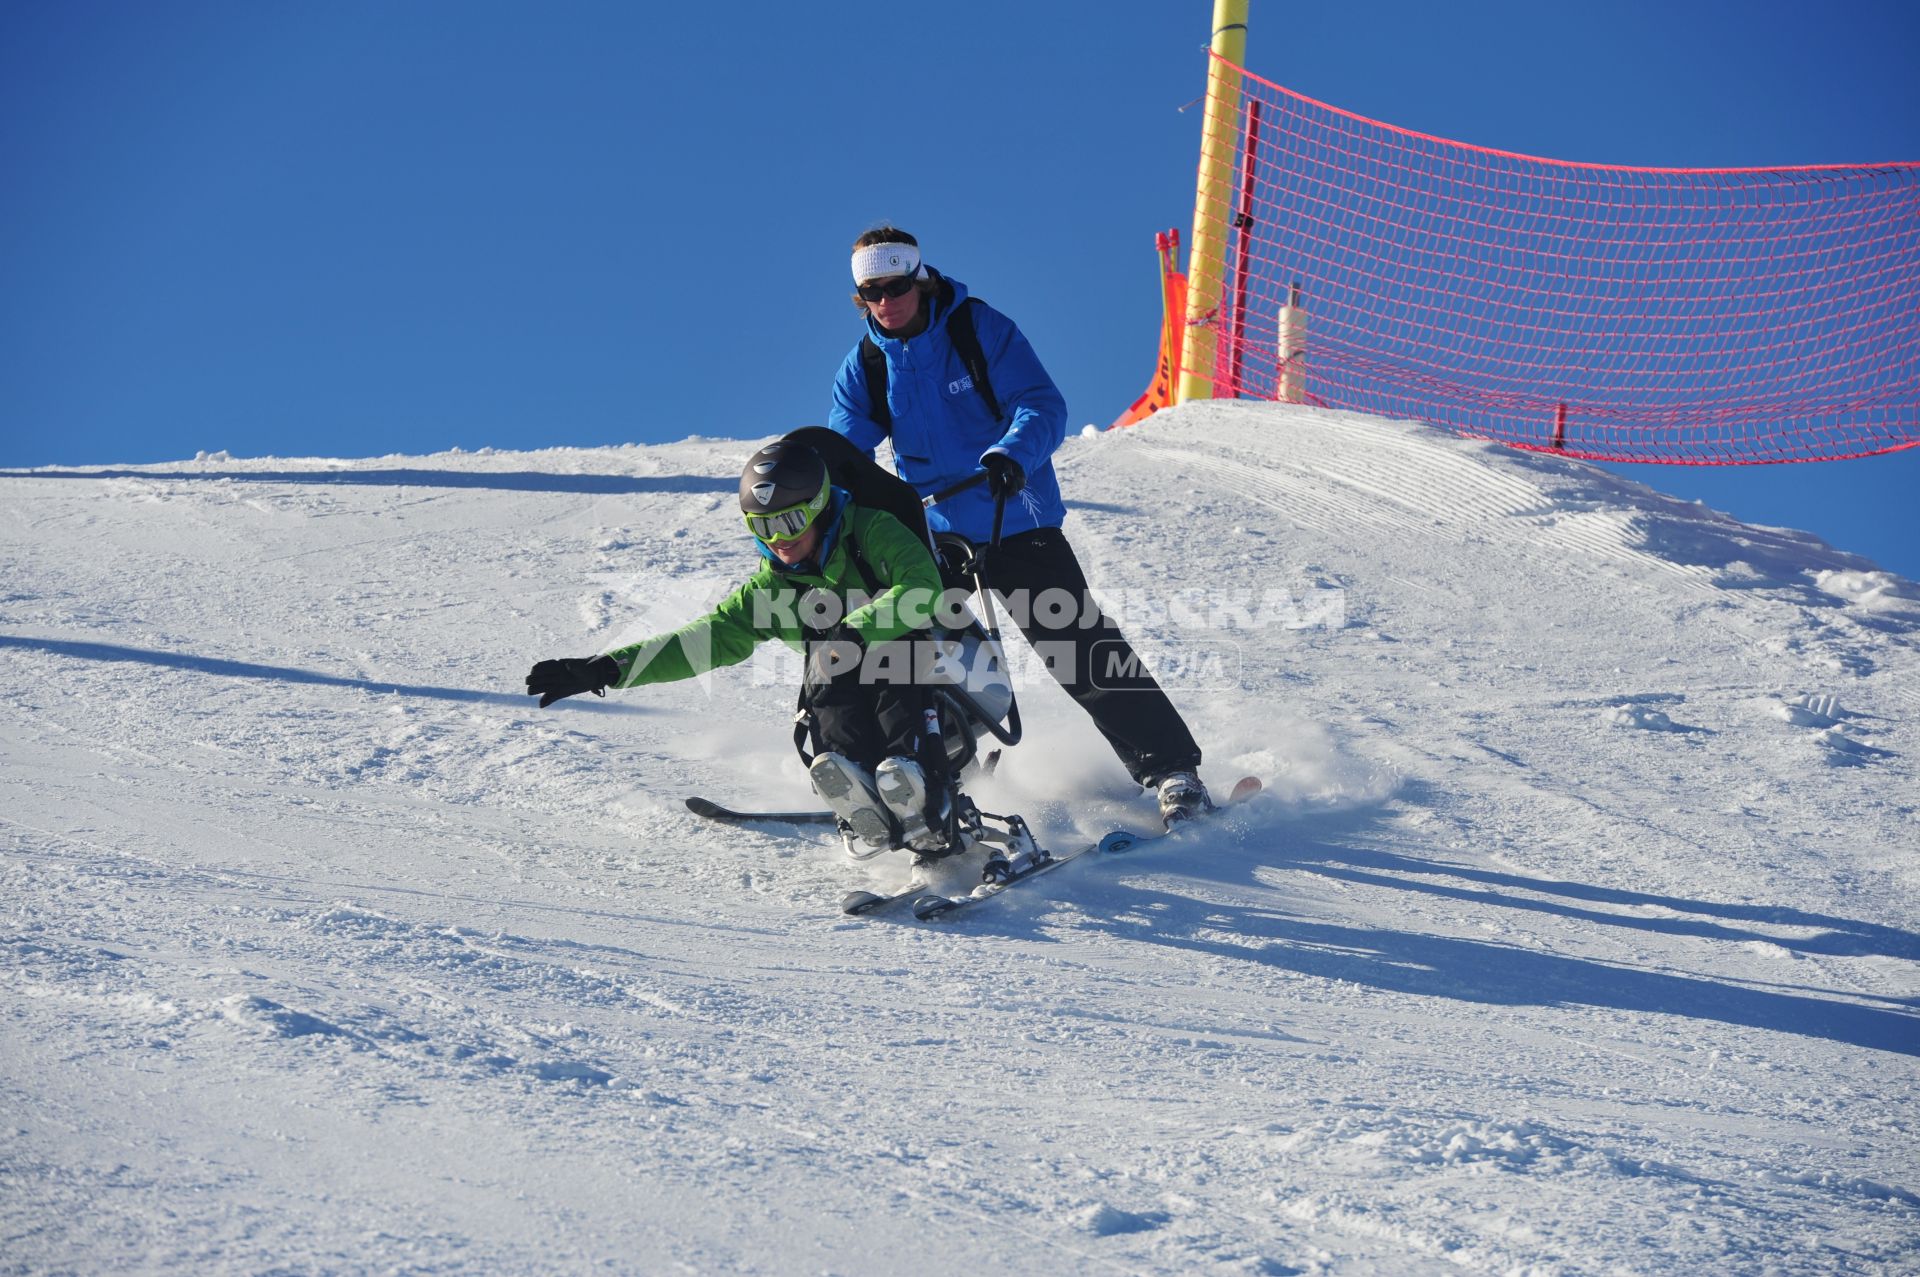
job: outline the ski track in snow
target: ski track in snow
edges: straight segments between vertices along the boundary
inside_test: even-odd
[[[1920,1059],[1919,588],[1798,532],[1750,527],[1592,468],[1346,414],[1225,403],[1176,409],[1130,431],[1070,441],[1059,457],[1078,552],[1207,745],[1210,783],[1261,774],[1264,795],[1180,839],[1069,868],[948,923],[838,917],[837,896],[902,870],[847,862],[824,833],[779,837],[702,823],[679,804],[691,792],[746,806],[813,806],[787,743],[791,690],[777,662],[541,712],[517,693],[532,659],[590,652],[693,618],[750,564],[731,497],[744,441],[361,461],[205,458],[176,465],[0,474],[0,644],[9,708],[0,732],[0,1008],[0,1272],[767,1273],[1886,1273],[1920,1265],[1914,1062]],[[1151,816],[1085,720],[1043,676],[1021,679],[1029,737],[975,793],[1062,846]]]

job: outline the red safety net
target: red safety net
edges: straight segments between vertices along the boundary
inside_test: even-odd
[[[1920,163],[1734,170],[1630,168],[1568,163],[1475,147],[1390,126],[1312,100],[1244,71],[1233,188],[1205,213],[1227,244],[1224,278],[1196,295],[1216,291],[1215,394],[1300,401],[1431,423],[1457,432],[1591,459],[1699,464],[1805,461],[1882,453],[1920,443]]]

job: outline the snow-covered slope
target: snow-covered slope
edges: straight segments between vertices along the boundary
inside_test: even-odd
[[[699,823],[681,796],[811,806],[789,745],[790,669],[771,659],[682,686],[536,710],[517,691],[532,659],[593,652],[695,614],[749,564],[731,493],[745,442],[355,461],[236,461],[0,476],[0,865],[7,909],[0,927],[0,1271],[984,1273],[1889,1272],[1920,1265],[1920,904],[1920,589],[1798,533],[1748,527],[1589,468],[1364,418],[1249,405],[1199,405],[1065,447],[1059,460],[1081,557],[1207,743],[1209,781],[1261,774],[1268,794],[1185,841],[1070,869],[945,925],[836,916],[839,893],[901,869],[848,864],[828,837],[778,839]],[[976,796],[1061,844],[1150,814],[1086,722],[1044,677],[1023,679],[1029,738]]]

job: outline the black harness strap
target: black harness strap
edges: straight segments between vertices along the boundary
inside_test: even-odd
[[[974,299],[970,297],[955,309],[948,321],[949,337],[973,381],[974,387],[983,400],[992,418],[997,422],[1004,421],[1004,414],[990,382],[986,357],[975,330],[972,313]]]
[[[809,766],[820,748],[817,723],[808,698],[806,681],[803,677],[798,693],[795,713],[794,745],[804,764]],[[869,598],[878,597],[878,578],[866,556],[854,531],[853,507],[849,506],[844,516],[840,535]],[[826,640],[828,631],[806,627],[803,619],[803,630],[809,643]],[[812,754],[806,747],[812,745]]]
[[[888,370],[884,354],[868,333],[861,338],[860,357],[871,406],[868,415],[886,432],[891,434],[892,418],[887,395],[889,380]]]

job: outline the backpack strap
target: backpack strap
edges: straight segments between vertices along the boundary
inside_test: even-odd
[[[936,294],[939,304],[952,307],[946,323],[950,341],[994,421],[1004,423],[1005,417],[988,375],[988,362],[974,326],[972,308],[975,298],[970,297],[952,306],[954,289],[950,282],[941,277]],[[861,339],[859,355],[870,402],[870,416],[887,434],[892,432],[892,417],[887,395],[890,376],[884,354],[868,332]]]
[[[862,336],[860,348],[860,358],[870,402],[870,416],[885,433],[891,433],[892,421],[888,395],[888,372],[885,356],[869,333]]]
[[[956,352],[970,375],[975,389],[981,397],[993,419],[998,423],[1004,420],[1001,407],[990,383],[986,357],[975,330],[972,313],[974,298],[969,297],[953,310],[947,324],[948,334]]]

